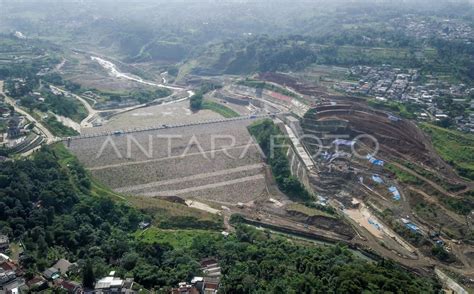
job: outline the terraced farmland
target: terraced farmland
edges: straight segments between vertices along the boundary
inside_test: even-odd
[[[224,203],[248,202],[264,194],[266,190],[263,160],[258,147],[249,135],[246,128],[250,121],[234,121],[219,123],[136,133],[129,135],[84,139],[71,142],[70,148],[86,166],[95,177],[114,190],[125,194],[149,197],[172,196],[200,199]]]

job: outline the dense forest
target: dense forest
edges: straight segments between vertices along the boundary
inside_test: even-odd
[[[243,225],[236,224],[237,232],[225,239],[221,234],[195,233],[190,248],[176,247],[167,242],[149,242],[136,237],[139,222],[151,220],[149,216],[135,209],[110,193],[98,188],[78,162],[61,146],[45,147],[32,158],[3,163],[0,167],[0,232],[7,235],[16,242],[20,240],[26,249],[20,260],[30,278],[36,272],[46,268],[59,258],[67,258],[80,264],[85,270],[86,275],[76,274],[76,280],[84,276],[86,284],[113,269],[121,275],[134,277],[137,282],[146,288],[165,289],[199,274],[199,259],[213,256],[220,260],[223,271],[222,293],[362,293],[364,289],[374,292],[383,291],[413,293],[435,293],[439,287],[433,281],[413,276],[389,262],[369,263],[358,258],[342,246],[317,247],[296,244]]]

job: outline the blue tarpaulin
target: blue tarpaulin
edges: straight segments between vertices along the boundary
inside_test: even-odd
[[[369,224],[373,225],[377,230],[380,230],[380,225],[371,219],[368,219]]]
[[[384,165],[384,161],[376,159],[376,158],[369,154],[368,153],[367,158],[369,161],[370,162],[375,165],[383,166]]]
[[[411,223],[407,223],[406,226],[406,227],[414,232],[419,233],[420,231],[420,230],[415,224]]]
[[[383,179],[378,175],[372,175],[372,180],[377,183],[381,184],[383,183]]]
[[[393,186],[391,186],[390,188],[389,186],[389,190],[393,195],[393,199],[397,201],[399,201],[401,198],[401,196],[397,188]]]

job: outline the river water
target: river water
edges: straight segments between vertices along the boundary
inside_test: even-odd
[[[183,90],[183,88],[174,86],[171,86],[150,81],[145,80],[137,76],[128,73],[124,73],[118,70],[117,66],[113,63],[109,61],[96,56],[91,56],[91,60],[98,62],[102,67],[108,71],[110,75],[117,78],[121,78],[137,82],[143,84],[162,88],[166,88],[179,91],[179,90]]]

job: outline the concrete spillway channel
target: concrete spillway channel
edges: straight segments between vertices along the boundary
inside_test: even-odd
[[[288,148],[287,154],[290,164],[290,168],[292,175],[296,177],[301,181],[308,191],[314,195],[313,185],[311,183],[313,182],[313,178],[317,177],[317,169],[310,155],[301,143],[296,132],[299,132],[299,124],[297,120],[292,119],[292,117],[280,116],[280,117],[292,125],[290,126],[278,118],[274,119],[275,123],[290,141],[290,148]]]

